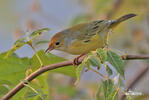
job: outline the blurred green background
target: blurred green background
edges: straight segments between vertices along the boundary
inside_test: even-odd
[[[22,37],[27,32],[31,32],[40,28],[48,27],[52,29],[49,32],[45,33],[35,40],[35,42],[41,40],[49,40],[55,33],[74,25],[83,22],[87,22],[99,19],[115,19],[129,13],[134,13],[138,15],[138,16],[127,21],[122,23],[115,29],[110,37],[110,47],[117,50],[121,51],[127,54],[149,54],[149,31],[148,33],[149,27],[149,0],[0,0],[0,13],[1,11],[0,18],[0,53],[6,51],[12,47],[14,41]],[[54,73],[49,75],[48,78],[49,85],[50,95],[51,100],[94,100],[98,85],[100,82],[100,78],[94,73],[90,71],[86,73],[84,71],[79,84],[78,84],[76,89],[73,85],[74,79],[70,77],[60,74]],[[139,70],[145,66],[149,66],[148,61],[140,60],[136,60],[134,61],[127,61],[125,70],[126,79],[125,83],[127,87],[127,85],[132,78],[139,72]],[[143,78],[136,84],[133,90],[141,92],[144,94],[142,97],[136,97],[136,100],[149,100],[149,90],[148,86],[149,82],[149,77],[148,79],[149,74],[145,74]],[[33,52],[28,46],[24,46],[17,51],[16,52],[20,57],[24,57],[28,56],[29,57],[33,56]],[[67,55],[58,51],[53,51],[54,54],[69,59],[73,59],[74,56],[67,54]],[[36,46],[36,50],[42,49],[46,49],[49,44],[41,44]]]

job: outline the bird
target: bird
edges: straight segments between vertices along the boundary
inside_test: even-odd
[[[83,23],[78,24],[69,28],[64,30],[57,33],[51,38],[49,42],[49,46],[46,50],[45,52],[50,52],[50,51],[55,49],[56,50],[65,51],[63,52],[69,53],[73,55],[80,55],[73,60],[73,64],[76,65],[78,65],[78,59],[84,55],[88,53],[97,49],[97,48],[101,48],[105,46],[107,42],[107,39],[109,31],[112,30],[118,25],[122,22],[127,20],[135,16],[136,16],[136,14],[130,13],[131,14],[127,14],[117,19],[113,20],[97,20],[89,22]]]

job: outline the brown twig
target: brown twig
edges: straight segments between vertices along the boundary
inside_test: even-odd
[[[149,59],[149,55],[126,55],[122,56],[122,59],[125,60],[130,60],[143,59]]]
[[[38,76],[47,71],[63,67],[66,67],[70,65],[73,65],[73,61],[67,61],[63,62],[59,62],[61,63],[54,64],[40,68],[25,78],[24,80],[29,82],[36,78]],[[13,96],[24,87],[24,83],[22,82],[21,81],[18,85],[11,90],[4,96],[3,96],[1,100],[7,100],[11,98]],[[139,59],[149,59],[149,55],[124,55],[126,56],[122,56],[123,61],[124,60]],[[79,59],[79,62],[80,64],[83,60],[84,59]]]

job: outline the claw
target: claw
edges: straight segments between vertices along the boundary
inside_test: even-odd
[[[75,58],[74,57],[73,64],[75,67],[79,65],[80,64],[79,60],[81,57],[85,55],[86,54],[82,54],[80,55]]]

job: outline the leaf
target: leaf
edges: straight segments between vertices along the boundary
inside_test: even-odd
[[[3,89],[0,89],[0,90],[4,91],[8,91],[7,92],[11,89],[15,87],[21,80],[25,78],[26,75],[25,74],[26,70],[28,69],[30,65],[30,61],[29,58],[26,57],[20,58],[15,54],[14,53],[7,58],[3,58],[5,57],[7,52],[3,53],[1,53],[0,56],[0,67],[1,65],[0,69],[1,73],[0,71],[0,86],[5,86],[7,87],[2,87]],[[21,95],[20,94],[19,96],[20,92],[18,93],[17,94],[20,100]],[[5,94],[0,93],[0,96],[2,96]],[[11,99],[14,100],[18,100],[18,98],[16,99]],[[16,94],[15,96],[12,98],[16,98]],[[4,88],[6,90],[3,90]],[[20,93],[23,94],[23,93],[24,92]],[[23,91],[22,89],[21,91]]]
[[[30,37],[34,37],[39,36],[41,33],[46,32],[47,32],[51,29],[49,28],[44,28],[37,30],[33,32],[28,36]]]
[[[28,87],[28,89],[32,90],[30,91],[35,93],[31,93],[34,95],[28,96],[29,97],[30,97],[33,96],[31,97],[36,96],[40,96],[38,97],[42,100],[46,100],[43,98],[46,98],[46,94],[45,96],[43,92],[41,91],[43,90],[37,89],[35,89],[29,82],[28,84],[24,84],[24,86]],[[29,93],[27,92],[26,92],[27,94]]]
[[[107,80],[106,80],[103,82],[102,83],[104,94],[105,100],[118,100],[117,97],[118,99],[117,91],[115,90],[113,82],[109,79]]]
[[[77,85],[80,79],[80,78],[84,65],[83,61],[78,67],[77,65],[76,72],[76,79],[77,77],[75,84],[76,85]]]
[[[35,43],[35,47],[36,46],[40,44],[50,43],[48,42],[50,41],[44,40],[43,41],[39,41]]]
[[[25,39],[23,38],[16,40],[13,46],[7,53],[5,57],[6,58],[11,55],[18,49],[26,44]]]
[[[92,66],[100,68],[101,65],[100,60],[98,57],[94,56],[90,56],[88,59],[88,60]]]
[[[88,59],[85,63],[86,66],[88,70],[90,69],[90,65],[91,65]]]
[[[107,58],[107,54],[102,48],[98,48],[96,51],[97,54],[100,58],[102,63],[103,61],[103,63],[106,62]]]
[[[38,94],[32,91],[28,92],[25,94],[25,99],[32,98],[38,95]]]
[[[44,100],[46,100],[44,99],[48,96],[46,95],[45,95],[43,91],[41,89],[37,89],[38,92],[43,99]],[[40,99],[41,99],[41,98],[40,97]]]
[[[102,83],[104,91],[104,94],[105,100],[112,91],[113,89],[113,84],[111,80],[106,80],[103,82]]]
[[[12,85],[12,83],[10,81],[6,80],[0,80],[0,85]]]
[[[124,78],[124,63],[121,57],[115,53],[111,51],[108,51],[107,56],[108,54],[108,60],[117,71],[119,74],[120,72],[120,76],[121,74]]]
[[[5,80],[5,84],[7,80],[7,84],[8,83],[7,85],[9,85],[12,87],[16,85],[21,80],[25,78],[25,73],[27,69],[30,65],[30,61],[29,58],[25,57],[24,58],[20,58],[15,54],[13,54],[7,58],[4,58],[4,56],[5,56],[7,52],[0,54],[0,67],[1,65],[0,69],[1,73],[0,74],[0,80]],[[11,85],[10,84],[9,82],[11,82]]]
[[[103,100],[104,99],[103,96],[103,88],[101,84],[97,91],[96,96],[96,100]]]
[[[0,95],[5,94],[10,90],[5,86],[0,86]]]
[[[52,54],[51,53],[45,54],[43,50],[38,51],[36,54],[38,54],[41,60],[44,65],[44,66],[57,63],[59,62],[66,61],[65,59]],[[49,71],[52,72],[61,73],[72,77],[76,77],[75,70],[77,70],[73,67],[75,66],[66,66],[68,67],[59,68]],[[40,67],[40,64],[36,56],[34,55],[31,59],[31,67],[33,70],[34,71]]]
[[[118,91],[117,90],[113,90],[107,98],[107,100],[118,100]]]
[[[113,74],[112,70],[107,64],[107,71],[109,75],[109,76]]]

